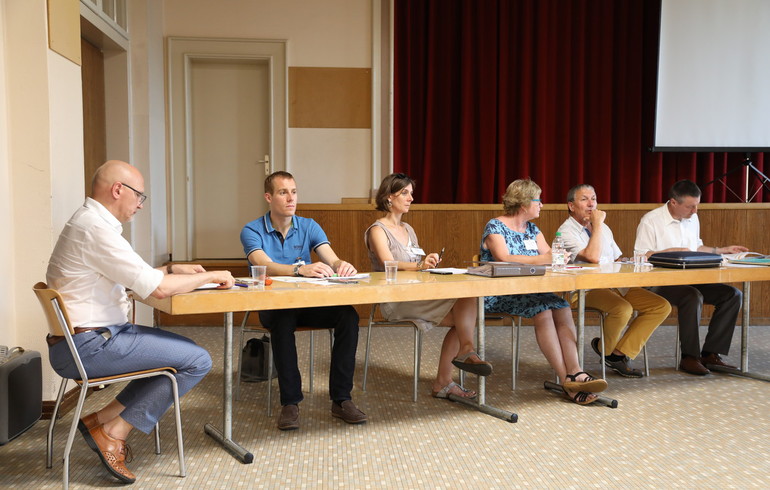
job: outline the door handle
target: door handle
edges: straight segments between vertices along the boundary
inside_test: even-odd
[[[265,164],[265,175],[267,176],[271,174],[270,167],[270,158],[268,154],[265,154],[263,160],[259,160],[258,163]]]

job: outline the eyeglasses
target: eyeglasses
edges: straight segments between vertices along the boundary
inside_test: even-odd
[[[142,192],[139,191],[135,189],[129,185],[122,182],[120,182],[121,184],[122,185],[128,188],[134,192],[139,200],[139,205],[143,204],[144,203],[148,196]]]
[[[535,202],[542,203],[541,199],[531,199],[532,202]]]

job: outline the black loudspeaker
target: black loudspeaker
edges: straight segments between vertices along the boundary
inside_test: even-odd
[[[39,353],[34,351],[25,351],[19,347],[7,350],[4,346],[0,346],[0,445],[3,445],[21,434],[32,426],[42,415],[42,372],[41,357]]]

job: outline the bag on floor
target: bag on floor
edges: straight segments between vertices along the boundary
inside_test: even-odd
[[[252,338],[248,340],[244,347],[242,352],[241,369],[241,380],[245,382],[258,382],[268,380],[268,349],[271,349],[269,336],[264,335],[260,338]],[[273,378],[277,377],[277,371],[273,363]]]

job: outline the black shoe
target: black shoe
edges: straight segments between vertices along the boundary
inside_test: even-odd
[[[604,358],[604,357],[599,348],[600,338],[596,337],[597,338],[593,338],[590,344],[595,353],[601,357]]]
[[[643,373],[639,370],[635,369],[630,366],[630,359],[626,356],[624,356],[623,359],[616,361],[611,361],[605,358],[605,365],[614,371],[622,376],[630,378],[639,378],[643,377]]]

